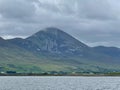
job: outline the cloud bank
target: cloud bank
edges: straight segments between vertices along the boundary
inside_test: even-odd
[[[85,42],[86,43],[91,46],[101,45],[110,46],[115,46],[120,47],[120,40],[119,42],[120,34],[120,1],[118,0],[0,0],[0,36],[6,38],[23,37],[23,38],[27,37],[40,30],[47,27],[57,27],[72,35],[81,41]]]

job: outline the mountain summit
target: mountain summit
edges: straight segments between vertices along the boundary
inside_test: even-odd
[[[36,50],[43,51],[44,51],[52,53],[60,53],[58,54],[62,53],[66,54],[64,53],[75,54],[80,53],[84,50],[82,49],[88,48],[88,46],[79,41],[65,32],[59,29],[55,28],[47,28],[43,30],[41,30],[33,35],[27,38],[27,40],[28,40],[37,45],[38,47],[38,49]]]

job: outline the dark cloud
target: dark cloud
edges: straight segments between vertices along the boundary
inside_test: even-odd
[[[120,41],[119,43],[120,33],[120,29],[119,31],[120,25],[120,1],[118,0],[0,0],[0,36],[4,37],[5,38],[22,37],[26,37],[33,34],[34,33],[43,28],[52,26],[60,28],[64,30],[78,39],[92,46],[99,45],[116,46],[120,47]]]
[[[80,7],[81,13],[79,14],[83,13],[83,16],[89,19],[95,19],[102,20],[111,19],[115,19],[116,17],[113,10],[112,9],[112,8],[108,0],[80,0],[79,2],[81,6]]]
[[[31,3],[33,2],[28,2],[28,0],[1,0],[0,3],[0,11],[3,17],[8,18],[17,18],[22,19],[20,18],[25,18],[33,16],[35,12],[35,8],[33,4]]]

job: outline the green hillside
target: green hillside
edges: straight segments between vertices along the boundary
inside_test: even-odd
[[[54,28],[48,28],[37,33],[25,39],[15,38],[17,39],[5,40],[1,38],[0,39],[0,72],[14,71],[18,73],[36,73],[51,72],[55,72],[78,73],[100,73],[115,72],[119,72],[120,70],[120,65],[119,67],[120,62],[119,60],[120,58],[118,52],[119,54],[120,50],[119,48],[99,47],[92,48],[79,41],[73,37],[66,33],[58,29]],[[111,56],[113,51],[113,53],[117,53],[113,55],[115,56]]]

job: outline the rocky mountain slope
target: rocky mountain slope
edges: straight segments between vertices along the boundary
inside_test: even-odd
[[[87,71],[85,72],[92,71],[100,72],[115,71],[119,71],[120,69],[120,65],[119,67],[120,61],[120,49],[115,47],[105,47],[101,46],[95,47],[90,47],[82,42],[76,39],[72,36],[61,30],[56,28],[47,28],[45,29],[40,31],[25,39],[18,38],[7,40],[0,38],[0,71],[15,70],[13,71],[24,72],[37,72],[37,73],[45,71],[55,71],[78,72],[82,72]]]

